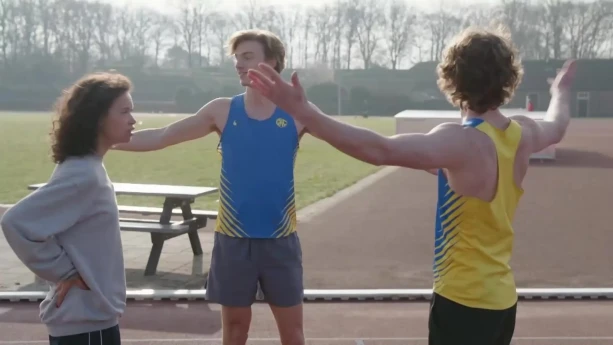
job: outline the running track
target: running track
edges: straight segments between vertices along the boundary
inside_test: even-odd
[[[613,167],[613,150],[610,144],[613,120],[574,121],[554,163],[538,165],[532,169],[526,182],[528,191],[517,223],[518,233],[514,262],[519,287],[610,287],[613,283],[613,255],[609,245],[613,237],[607,222],[613,183],[608,183]],[[307,288],[431,288],[431,231],[431,209],[435,179],[420,172],[399,170],[300,226],[305,256],[305,280]],[[305,322],[307,345],[390,345],[394,344],[426,345],[428,304],[423,302],[363,303],[318,303],[305,304]],[[515,345],[580,345],[613,344],[613,301],[529,301],[520,303]],[[220,316],[218,307],[204,302],[158,302],[131,302],[121,323],[124,344],[220,344]],[[0,345],[46,344],[46,332],[38,318],[37,303],[8,303],[0,303]],[[276,326],[266,305],[256,304],[249,343],[263,345],[278,344]],[[543,215],[543,205],[550,209]],[[342,243],[342,252],[339,256],[339,243]]]
[[[408,302],[318,303],[305,304],[305,334],[310,345],[393,345],[397,344],[426,345],[428,302]],[[515,345],[580,345],[613,344],[613,301],[528,301],[519,304]],[[204,302],[189,302],[183,303],[159,301],[154,303],[144,302],[130,302],[126,313],[121,321],[123,344],[177,345],[220,344],[220,314],[218,306]],[[0,345],[48,344],[45,328],[38,321],[37,303],[6,303],[0,304]],[[254,306],[254,312],[249,344],[278,344],[276,325],[266,304],[259,303]]]

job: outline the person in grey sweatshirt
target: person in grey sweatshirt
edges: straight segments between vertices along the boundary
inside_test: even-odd
[[[111,146],[130,141],[135,122],[132,115],[133,103],[130,95],[131,83],[125,76],[113,73],[96,73],[84,77],[64,93],[58,101],[52,136],[52,150],[55,169],[45,185],[19,201],[4,214],[0,222],[6,240],[19,259],[36,275],[49,282],[50,289],[40,305],[40,319],[48,328],[50,345],[120,345],[119,320],[126,306],[126,281],[115,191],[103,164],[103,158]]]

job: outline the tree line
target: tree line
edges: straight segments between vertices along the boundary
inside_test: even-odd
[[[224,45],[233,31],[249,28],[260,28],[274,31],[287,44],[288,68],[371,69],[375,68],[400,69],[421,61],[432,61],[439,58],[443,49],[453,35],[469,25],[486,25],[494,20],[507,26],[524,59],[608,58],[613,56],[613,5],[612,1],[598,0],[585,2],[562,0],[502,0],[495,5],[445,6],[430,12],[419,11],[404,0],[340,0],[320,7],[308,6],[281,9],[260,4],[255,0],[238,12],[219,12],[206,0],[177,0],[178,10],[170,15],[147,8],[122,8],[98,1],[72,0],[0,0],[0,63],[5,71],[22,71],[34,68],[51,68],[77,73],[114,66],[125,66],[136,69],[157,69],[180,70],[217,66],[231,66],[232,60],[228,57]]]

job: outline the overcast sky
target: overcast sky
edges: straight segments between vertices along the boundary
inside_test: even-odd
[[[411,0],[405,0],[408,4],[425,9],[435,9],[441,6],[441,1],[444,5],[453,3],[460,4],[491,3],[499,3],[499,0]],[[149,7],[164,11],[172,10],[174,6],[168,4],[177,3],[181,0],[102,0],[120,6],[129,2],[135,4],[132,6],[142,6]],[[303,5],[308,2],[312,6],[317,6],[329,3],[334,3],[336,0],[257,0],[257,4],[268,5],[273,5],[283,7],[293,7],[297,5]],[[211,3],[216,8],[227,10],[232,10],[248,4],[250,0],[235,0],[231,1],[221,0],[200,0]]]

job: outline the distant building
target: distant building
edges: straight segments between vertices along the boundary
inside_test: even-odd
[[[578,59],[577,64],[577,76],[573,87],[572,106],[574,117],[613,117],[613,59]],[[515,96],[506,107],[513,108],[526,108],[531,101],[534,111],[547,111],[550,99],[549,89],[551,82],[563,64],[565,60],[523,60],[524,74],[522,82],[516,91]],[[415,65],[409,72],[413,84],[412,95],[415,99],[445,99],[436,86],[436,62],[423,62]]]
[[[577,61],[577,74],[573,88],[572,102],[573,116],[578,117],[613,117],[613,59],[582,59]],[[562,66],[565,60],[533,61],[529,60],[524,62],[524,77],[509,107],[525,107],[530,100],[536,111],[546,111],[550,100],[549,88],[558,71]]]

